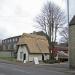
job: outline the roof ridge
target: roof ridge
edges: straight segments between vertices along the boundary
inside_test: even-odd
[[[23,36],[27,36],[28,37],[40,39],[44,39],[45,41],[46,37],[44,36],[43,36],[35,34],[31,34],[23,33],[22,37]]]

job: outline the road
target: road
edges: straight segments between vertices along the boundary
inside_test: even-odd
[[[17,65],[5,63],[0,63],[0,75],[75,75],[75,74],[71,73],[73,74],[66,72],[66,68],[62,67],[63,65],[62,66],[58,65],[60,66],[56,65],[24,65],[20,66],[22,65]]]

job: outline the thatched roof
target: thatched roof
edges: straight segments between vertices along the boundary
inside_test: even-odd
[[[43,36],[32,34],[28,34],[24,33],[19,40],[18,44],[16,45],[25,45],[26,44],[30,53],[49,53],[48,46],[48,42],[45,36]]]

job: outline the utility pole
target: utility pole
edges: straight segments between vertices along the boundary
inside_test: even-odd
[[[69,0],[67,0],[67,16],[68,20],[67,18],[68,24],[69,26]]]
[[[68,38],[69,36],[68,43],[68,47],[69,45],[69,39],[70,41],[69,33],[70,35],[69,28],[69,0],[67,0],[67,16],[68,28]],[[71,62],[70,57],[70,50],[69,52],[68,50],[69,55],[68,60],[69,66],[70,68],[70,60]],[[69,50],[69,46],[68,49]]]

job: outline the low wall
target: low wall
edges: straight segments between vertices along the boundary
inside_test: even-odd
[[[0,57],[14,57],[14,52],[10,51],[0,51]]]

